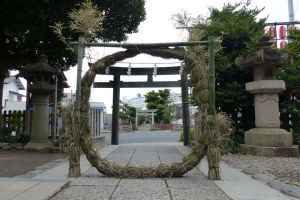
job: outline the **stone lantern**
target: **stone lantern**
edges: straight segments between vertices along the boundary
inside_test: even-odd
[[[31,82],[32,83],[26,87],[32,95],[31,100],[33,108],[31,130],[30,134],[31,138],[30,142],[26,145],[25,145],[24,149],[31,150],[44,150],[49,151],[52,147],[52,143],[49,139],[49,106],[50,96],[55,89],[55,83],[53,80],[53,75],[57,75],[59,71],[57,68],[51,67],[48,63],[46,56],[41,56],[37,63],[30,64],[26,66],[26,70],[18,74]]]
[[[298,155],[298,146],[292,144],[292,134],[283,129],[280,129],[279,111],[279,107],[278,103],[279,99],[278,94],[285,89],[285,82],[281,80],[276,80],[275,73],[276,68],[284,66],[289,64],[291,60],[290,54],[286,51],[271,48],[272,42],[262,40],[259,49],[249,54],[245,57],[240,57],[236,59],[235,64],[242,70],[253,70],[254,80],[255,81],[246,83],[246,91],[254,94],[255,116],[255,124],[256,128],[251,129],[245,133],[245,144],[241,144],[241,150],[249,154],[265,156],[283,156],[285,157]]]

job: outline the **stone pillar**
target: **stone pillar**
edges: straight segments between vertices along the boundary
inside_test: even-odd
[[[118,145],[119,143],[119,111],[120,93],[120,76],[118,75],[114,75],[114,80],[113,97],[113,104],[112,121],[112,129],[111,144],[114,145]]]
[[[255,122],[256,128],[250,130],[245,133],[245,145],[241,145],[243,149],[250,149],[255,150],[254,154],[260,154],[272,156],[286,156],[287,150],[288,148],[292,148],[292,134],[280,128],[279,112],[278,99],[278,93],[285,89],[285,83],[281,80],[260,80],[258,81],[250,82],[246,84],[246,90],[253,94],[254,94],[255,112]],[[281,151],[277,147],[281,147],[281,150],[285,149],[285,151]]]
[[[31,139],[29,143],[24,147],[24,149],[29,150],[34,150],[47,151],[51,150],[52,146],[52,142],[50,141],[49,140],[49,109],[48,111],[49,103],[49,95],[34,95],[32,99],[33,110],[32,115],[32,124],[31,131],[30,136],[31,134]]]

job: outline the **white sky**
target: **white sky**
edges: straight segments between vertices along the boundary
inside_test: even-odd
[[[138,33],[130,35],[127,42],[134,43],[140,43],[173,42],[186,41],[187,37],[187,32],[175,28],[174,23],[171,19],[172,14],[180,13],[184,10],[191,14],[194,16],[200,15],[208,17],[209,15],[208,7],[212,6],[221,9],[224,3],[229,3],[240,2],[236,0],[182,0],[146,0],[146,20],[140,24]],[[251,7],[265,8],[265,10],[261,13],[260,18],[269,16],[267,22],[279,22],[288,21],[288,0],[252,0]],[[93,88],[92,90],[91,101],[97,101],[104,102],[109,113],[111,112],[112,100],[112,89],[99,89]],[[143,55],[139,55],[132,59],[124,60],[124,62],[128,62],[137,63],[135,62],[150,63],[175,62],[178,60],[164,59]],[[99,47],[90,51],[89,52],[93,58],[99,59],[114,52],[122,50],[123,49]],[[141,93],[143,95],[154,88],[147,89],[143,88],[121,88],[121,99],[124,97],[131,98],[136,97],[137,93]],[[65,92],[75,92],[76,88],[76,73],[77,67],[72,67],[66,74],[70,88],[65,90]],[[145,81],[146,77],[132,76],[128,78],[121,77],[121,80],[134,81]],[[298,0],[294,0],[295,21],[300,19],[300,7],[298,11]],[[179,76],[166,76],[162,78],[154,78],[154,80],[178,80]],[[105,81],[112,80],[112,77],[102,76],[97,75],[96,81]],[[84,59],[84,72],[88,69],[87,64],[87,59]],[[176,88],[171,90],[180,94],[180,88]],[[153,67],[153,65],[138,65],[142,67]],[[133,68],[138,66],[132,65]],[[160,66],[168,66],[166,65],[157,65]],[[121,66],[119,63],[115,65]],[[125,66],[129,66],[126,63]]]

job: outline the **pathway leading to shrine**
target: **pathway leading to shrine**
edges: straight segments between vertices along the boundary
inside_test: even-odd
[[[70,183],[69,187],[63,190],[50,200],[93,199],[103,199],[107,200],[112,199],[162,199],[181,200],[188,199],[190,200],[197,199],[224,200],[231,199],[211,181],[209,181],[199,169],[195,169],[188,173],[183,177],[168,179],[127,179],[111,178],[105,177],[95,170],[95,168],[91,168],[85,172],[81,178],[75,179]],[[189,147],[185,147],[178,143],[150,143],[148,144],[130,144],[118,146],[109,154],[105,157],[111,162],[115,162],[120,165],[125,165],[129,164],[137,166],[156,166],[161,163],[170,164],[177,161],[181,161],[183,155],[190,151]]]

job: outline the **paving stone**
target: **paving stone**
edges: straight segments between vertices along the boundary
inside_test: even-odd
[[[111,200],[128,199],[149,200],[149,199],[153,200],[155,199],[159,200],[170,199],[170,197],[164,181],[165,180],[159,179],[123,179],[119,184],[119,185],[112,197]]]
[[[157,152],[151,148],[152,149],[144,149],[140,148],[135,151],[133,156],[130,162],[131,165],[138,166],[157,166],[161,163],[160,162]]]
[[[268,183],[274,181],[272,178],[264,174],[260,173],[254,175],[252,175],[252,178],[256,179],[256,180]]]
[[[106,158],[108,161],[116,163],[122,166],[124,166],[128,163],[131,158],[133,154],[136,150],[136,148],[129,146],[120,146],[114,150],[106,156]]]
[[[287,195],[292,196],[290,197],[300,198],[300,188],[298,187],[293,186],[277,181],[272,181],[274,182],[270,182],[269,185],[273,188],[278,190]]]
[[[50,198],[50,200],[108,200],[115,188],[115,186],[68,186],[70,187],[66,188],[54,196],[55,197]]]
[[[229,200],[229,198],[220,191],[214,191],[211,187],[203,186],[205,187],[189,188],[182,189],[178,188],[171,188],[171,191],[170,189],[173,199],[174,200]]]
[[[38,200],[47,199],[51,197],[54,194],[61,190],[61,188],[68,182],[66,181],[62,182],[41,182],[35,186],[25,191],[12,199],[13,200]]]
[[[224,200],[229,199],[213,182],[208,180],[198,169],[193,169],[184,176],[183,177],[168,179],[167,180],[168,185],[171,193],[174,200],[183,200],[187,199],[192,200],[204,199],[213,200]]]
[[[116,186],[118,184],[119,180],[118,178],[100,177],[81,177],[73,180],[70,184],[72,186],[106,186]]]
[[[157,148],[157,151],[159,155],[161,162],[165,164],[171,164],[175,162],[181,162],[183,157],[182,153],[175,147],[173,146],[169,147],[161,147]]]
[[[1,200],[8,200],[13,198],[18,195],[24,191],[25,191],[38,184],[40,183],[37,181],[25,182],[27,181],[22,181],[20,182],[15,182],[12,184],[8,184],[7,186],[1,187],[0,192],[0,194]]]
[[[260,173],[258,170],[250,168],[246,168],[242,170],[242,172],[248,175],[254,175]]]

